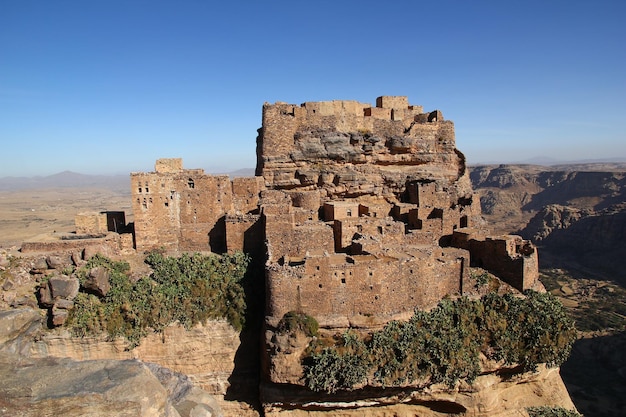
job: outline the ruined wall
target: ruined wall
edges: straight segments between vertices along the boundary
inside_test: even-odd
[[[302,311],[315,317],[323,326],[346,327],[353,322],[361,322],[368,317],[375,317],[376,322],[387,321],[418,308],[432,308],[444,295],[457,295],[461,293],[461,278],[464,274],[467,263],[467,251],[449,248],[444,249],[422,248],[406,253],[390,254],[386,256],[331,254],[307,257],[282,264],[272,264],[267,271],[267,315],[275,322],[289,311]]]
[[[497,236],[499,237],[486,236],[480,231],[472,229],[460,229],[453,234],[452,241],[453,246],[470,250],[470,264],[487,270],[520,291],[536,288],[539,280],[537,251],[533,244],[516,235]]]
[[[225,215],[231,212],[245,214],[258,209],[258,197],[262,182],[255,178],[236,179],[232,181],[226,176],[206,175],[202,169],[182,169],[182,162],[178,159],[157,160],[154,173],[131,173],[132,202],[135,221],[136,244],[137,250],[144,251],[162,247],[174,251],[183,250],[225,252],[227,247]]]
[[[97,234],[106,233],[110,231],[118,233],[123,233],[126,229],[125,213],[122,211],[105,211],[98,213],[80,213],[75,216],[75,225],[77,234]]]
[[[101,238],[82,238],[36,241],[26,241],[22,243],[20,250],[23,253],[48,252],[69,252],[82,253],[89,251],[94,253],[98,252],[106,256],[113,256],[119,254],[120,251],[128,250],[132,250],[133,246],[133,239],[130,233],[121,234],[113,233],[109,233]]]

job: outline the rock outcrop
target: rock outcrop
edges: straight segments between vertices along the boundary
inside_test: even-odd
[[[162,417],[222,416],[222,411],[217,400],[186,375],[169,370],[163,366],[134,359],[108,360],[101,359],[75,360],[67,353],[59,355],[49,352],[45,355],[37,355],[45,342],[34,342],[44,336],[43,324],[44,318],[39,311],[28,308],[0,311],[0,413],[7,416],[24,417],[47,415],[80,416],[90,415]]]

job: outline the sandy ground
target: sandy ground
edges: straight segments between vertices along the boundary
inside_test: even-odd
[[[58,232],[71,232],[75,231],[74,218],[77,214],[84,212],[117,211],[125,211],[127,223],[132,221],[131,202],[130,191],[124,192],[103,188],[82,188],[58,188],[34,189],[15,191],[0,191],[0,247],[8,248],[15,246],[20,246],[23,241],[31,239],[43,234]]]

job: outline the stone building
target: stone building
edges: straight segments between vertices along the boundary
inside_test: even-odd
[[[321,325],[330,328],[374,325],[410,315],[414,309],[430,309],[443,297],[465,294],[470,266],[482,266],[520,290],[536,286],[537,262],[535,247],[517,237],[488,237],[480,228],[480,206],[472,191],[463,153],[456,149],[453,123],[444,119],[440,111],[424,112],[421,106],[409,105],[407,97],[382,97],[377,98],[375,106],[354,101],[307,102],[300,105],[280,103],[263,105],[263,123],[258,135],[256,177],[230,179],[226,176],[207,175],[201,169],[184,169],[180,159],[158,159],[153,173],[131,173],[136,246],[139,251],[162,248],[174,251],[249,251],[264,266],[266,290],[266,323],[272,328],[288,311],[300,311],[315,317]]]
[[[244,224],[253,224],[259,218],[258,214],[259,193],[263,186],[261,178],[237,178],[231,181],[227,175],[217,176],[205,174],[202,169],[184,169],[181,158],[157,159],[154,172],[146,173],[131,173],[131,183],[132,205],[135,222],[135,237],[137,250],[144,251],[161,248],[171,251],[202,251],[225,252],[229,245],[232,250],[244,248],[235,246],[227,240],[226,216],[248,215],[247,220]],[[245,233],[246,229],[239,228],[237,232],[231,234],[233,240],[241,240],[239,235]]]

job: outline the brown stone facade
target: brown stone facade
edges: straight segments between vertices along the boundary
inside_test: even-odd
[[[259,194],[263,186],[259,178],[239,178],[231,181],[227,176],[215,176],[206,174],[200,169],[183,169],[182,162],[179,158],[157,160],[154,173],[131,173],[132,208],[135,220],[135,237],[137,250],[144,251],[160,248],[173,251],[202,251],[225,252],[227,248],[243,250],[243,246],[235,246],[227,241],[226,226],[226,215],[248,214],[258,211]],[[237,232],[230,236],[233,241],[241,241],[241,237],[236,235],[246,232],[239,227]]]
[[[184,169],[181,159],[159,159],[152,173],[131,173],[136,249],[142,251],[159,248],[175,251],[246,251],[264,262],[266,297],[265,321],[271,330],[288,311],[299,311],[315,317],[325,328],[369,327],[409,315],[416,309],[431,309],[442,297],[464,295],[470,266],[482,266],[520,290],[533,287],[537,278],[536,248],[516,237],[489,237],[480,230],[480,205],[471,188],[463,154],[456,149],[453,123],[444,119],[440,111],[424,113],[421,106],[409,105],[407,97],[385,96],[377,98],[375,106],[354,101],[307,102],[300,105],[280,103],[263,105],[263,124],[258,136],[256,177],[230,179],[226,176],[212,176],[199,169]]]

